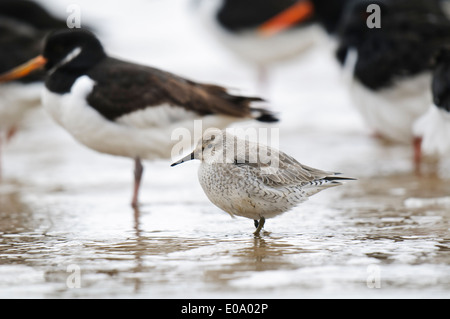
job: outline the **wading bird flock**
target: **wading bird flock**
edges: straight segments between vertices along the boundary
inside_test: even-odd
[[[315,193],[354,178],[309,167],[279,150],[235,136],[224,130],[233,123],[243,121],[256,121],[272,125],[279,120],[260,97],[233,95],[224,87],[195,81],[155,68],[117,59],[106,54],[102,44],[94,33],[85,29],[69,29],[62,20],[54,18],[36,3],[26,0],[0,0],[0,44],[2,48],[0,63],[0,128],[6,140],[11,137],[27,110],[41,104],[49,115],[80,143],[98,152],[134,159],[134,186],[131,203],[134,208],[139,205],[139,191],[143,169],[142,161],[170,157],[175,142],[170,139],[172,131],[181,127],[193,132],[195,120],[202,120],[204,135],[190,155],[173,162],[173,166],[195,158],[200,160],[199,181],[208,198],[217,206],[230,214],[253,219],[258,236],[266,220],[288,211]],[[325,37],[336,43],[335,55],[348,79],[348,89],[362,118],[378,136],[399,143],[411,143],[415,168],[420,169],[422,153],[444,156],[450,152],[450,25],[446,0],[223,0],[197,0],[195,17],[228,49],[258,69],[258,82],[262,91],[268,89],[267,69],[274,63],[300,55]],[[254,156],[262,151],[272,159],[268,162]],[[379,18],[379,26],[370,27],[367,20]],[[237,145],[243,145],[244,149],[227,155]]]

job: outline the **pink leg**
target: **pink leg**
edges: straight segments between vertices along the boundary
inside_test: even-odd
[[[413,140],[413,147],[414,157],[413,157],[415,169],[416,173],[420,174],[421,172],[422,154],[422,150],[421,146],[422,142],[422,138],[420,137],[414,137]]]
[[[8,141],[16,134],[17,130],[17,126],[14,126],[10,128],[7,132],[6,137],[6,141]]]
[[[141,161],[139,157],[138,157],[136,158],[135,159],[134,180],[134,189],[131,206],[135,208],[138,207],[138,198],[141,181],[144,168],[143,167]]]

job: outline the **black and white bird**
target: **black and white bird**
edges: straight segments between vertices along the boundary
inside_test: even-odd
[[[264,21],[258,28],[263,34],[272,35],[277,35],[281,33],[281,31],[288,32],[296,28],[300,28],[301,29],[308,25],[314,25],[325,31],[327,35],[334,36],[338,30],[342,16],[350,2],[355,0],[336,0],[332,1],[324,0],[296,0],[293,4],[268,20]],[[307,16],[303,11],[308,7]],[[303,37],[307,36],[307,34],[303,32]],[[296,41],[302,41],[297,37]]]
[[[417,168],[421,162],[420,140],[413,132],[414,123],[428,108],[432,100],[430,88],[433,57],[440,46],[449,36],[448,28],[449,23],[442,6],[442,0],[350,0],[346,1],[327,1],[322,10],[332,3],[337,7],[338,17],[328,21],[333,21],[332,28],[327,28],[337,41],[337,58],[343,67],[344,78],[348,85],[351,98],[368,126],[374,131],[376,136],[399,143],[411,143],[414,147],[414,162]],[[379,10],[380,28],[369,26],[368,22],[374,9],[369,5],[376,5]],[[285,19],[281,26],[273,25],[279,32],[294,24]],[[315,4],[315,11],[320,15],[322,0],[308,0]],[[289,16],[291,8],[279,15]],[[326,21],[322,19],[319,23]]]
[[[39,54],[41,49],[42,41],[46,33],[55,28],[61,28],[65,26],[65,21],[61,20],[50,15],[45,9],[35,2],[24,0],[0,0],[0,73],[5,72]],[[22,78],[0,86],[0,148],[2,143],[2,138],[8,140],[13,134],[26,114],[32,109],[40,105],[40,96],[43,85],[44,71],[34,73]]]
[[[378,136],[397,143],[412,143],[415,149],[414,162],[419,166],[421,157],[419,145],[421,141],[416,139],[413,133],[413,126],[416,120],[427,111],[432,101],[431,90],[432,64],[433,58],[443,41],[449,37],[449,22],[437,1],[423,0],[358,0],[353,3],[343,16],[339,37],[338,59],[342,64],[349,80],[349,91],[356,107],[368,125]],[[368,28],[367,23],[368,16],[367,9],[369,4],[376,4],[380,7],[381,28]]]
[[[297,56],[302,52],[316,44],[323,36],[323,31],[310,21],[313,8],[310,2],[306,1],[299,4],[297,0],[198,0],[196,11],[202,26],[210,32],[215,39],[242,61],[254,66],[257,71],[257,81],[260,91],[264,92],[267,87],[268,77],[268,71],[274,64]],[[295,13],[292,17],[301,27],[292,28],[288,31],[271,36],[266,36],[260,28],[262,24],[295,4]],[[266,29],[265,33],[272,32]]]
[[[433,103],[427,112],[418,119],[414,125],[414,133],[421,141],[421,147],[424,154],[435,156],[446,156],[450,155],[450,40],[439,52],[436,57],[433,75],[432,85]]]
[[[143,169],[141,160],[148,160],[171,157],[174,144],[180,142],[172,140],[172,132],[183,127],[193,133],[197,119],[201,121],[204,130],[210,127],[223,128],[236,121],[255,119],[262,122],[277,122],[276,116],[262,108],[251,107],[252,102],[261,102],[261,98],[230,95],[225,88],[215,85],[197,83],[158,69],[124,61],[108,56],[96,36],[89,31],[65,29],[51,33],[46,40],[43,53],[28,64],[0,77],[0,81],[7,81],[31,71],[37,66],[45,65],[46,77],[42,100],[43,105],[50,115],[78,141],[88,147],[99,152],[132,158],[135,162],[135,180],[132,205],[137,207],[139,190]]]
[[[265,1],[255,0],[198,0],[201,4],[199,10],[201,18],[208,30],[213,32],[216,38],[243,60],[256,66],[260,91],[264,92],[267,87],[268,77],[268,69],[276,63],[296,57],[321,43],[330,40],[334,36],[342,14],[349,0],[269,0]]]
[[[40,104],[40,93],[43,86],[43,72],[39,72],[6,84],[0,87],[0,129],[3,135],[11,136],[13,132],[28,110]],[[13,19],[0,18],[0,44],[2,48],[0,52],[0,73],[4,72],[28,60],[40,52],[40,39],[36,30],[31,27]]]

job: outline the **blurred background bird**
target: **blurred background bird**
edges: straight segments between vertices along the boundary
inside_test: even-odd
[[[0,77],[0,82],[10,81],[28,74],[41,67],[45,67],[46,77],[42,98],[44,107],[57,123],[67,130],[78,142],[101,153],[132,158],[135,163],[132,207],[138,207],[138,197],[143,171],[141,160],[150,160],[171,157],[174,147],[181,142],[172,136],[178,131],[184,134],[186,129],[190,134],[195,136],[196,120],[201,120],[200,131],[209,127],[224,128],[237,121],[252,120],[269,123],[279,121],[274,115],[263,108],[253,107],[252,103],[263,102],[259,97],[234,96],[228,93],[226,88],[215,85],[198,83],[158,69],[116,59],[108,56],[99,40],[93,33],[83,30],[62,29],[51,33],[46,39],[42,54]],[[189,148],[191,139],[184,141]]]
[[[397,143],[411,143],[414,147],[414,163],[417,169],[421,162],[420,139],[413,135],[413,123],[425,113],[431,104],[431,82],[433,63],[433,57],[449,36],[449,22],[443,9],[444,3],[438,0],[353,0],[342,3],[341,14],[334,25],[333,34],[337,42],[336,56],[342,68],[351,99],[365,122],[374,132],[375,136]],[[369,26],[368,21],[377,17],[371,15],[375,11],[369,10],[374,4],[379,10],[379,26]],[[276,32],[282,32],[294,24],[286,21]],[[279,15],[289,15],[292,9],[290,8]],[[319,9],[318,4],[314,5]]]
[[[420,140],[413,135],[413,123],[427,111],[432,102],[431,85],[433,58],[440,47],[450,35],[449,22],[438,1],[420,0],[389,0],[373,1],[359,0],[352,3],[342,20],[339,36],[339,45],[337,56],[349,78],[349,91],[355,105],[364,120],[377,136],[396,143],[411,143],[414,147],[414,163],[417,169],[421,161]],[[381,28],[367,28],[367,7],[372,3],[380,7]]]
[[[424,154],[440,157],[450,155],[450,41],[448,41],[437,54],[433,73],[432,88],[433,102],[428,111],[418,119],[414,125],[414,135],[421,140],[420,146]]]
[[[39,54],[42,45],[42,41],[48,31],[58,28],[62,28],[66,27],[66,21],[54,17],[43,7],[39,4],[28,0],[0,0],[0,74],[22,63]],[[16,131],[18,126],[28,111],[40,105],[40,96],[43,85],[43,81],[44,71],[39,71],[24,77],[5,84],[0,86],[0,150],[1,152],[2,142],[8,141]]]
[[[346,0],[332,1],[317,0],[311,1],[283,0],[196,0],[197,4],[196,10],[204,28],[211,32],[215,39],[221,43],[231,52],[244,61],[254,66],[257,71],[257,85],[259,93],[266,95],[270,85],[269,69],[277,63],[296,57],[310,48],[324,40],[326,34],[322,26],[329,32],[333,31],[340,12],[340,4]],[[291,8],[292,12],[288,17],[282,17],[281,21],[287,19],[294,26],[284,32],[275,32],[279,25],[276,20],[269,29],[264,27],[264,23],[275,17],[288,8]],[[315,22],[322,21],[320,25]]]

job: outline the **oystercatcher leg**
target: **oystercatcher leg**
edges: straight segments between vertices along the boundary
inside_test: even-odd
[[[143,174],[144,168],[139,157],[136,157],[135,159],[134,180],[134,189],[131,206],[135,208],[138,207],[138,198],[141,181],[142,176]]]

